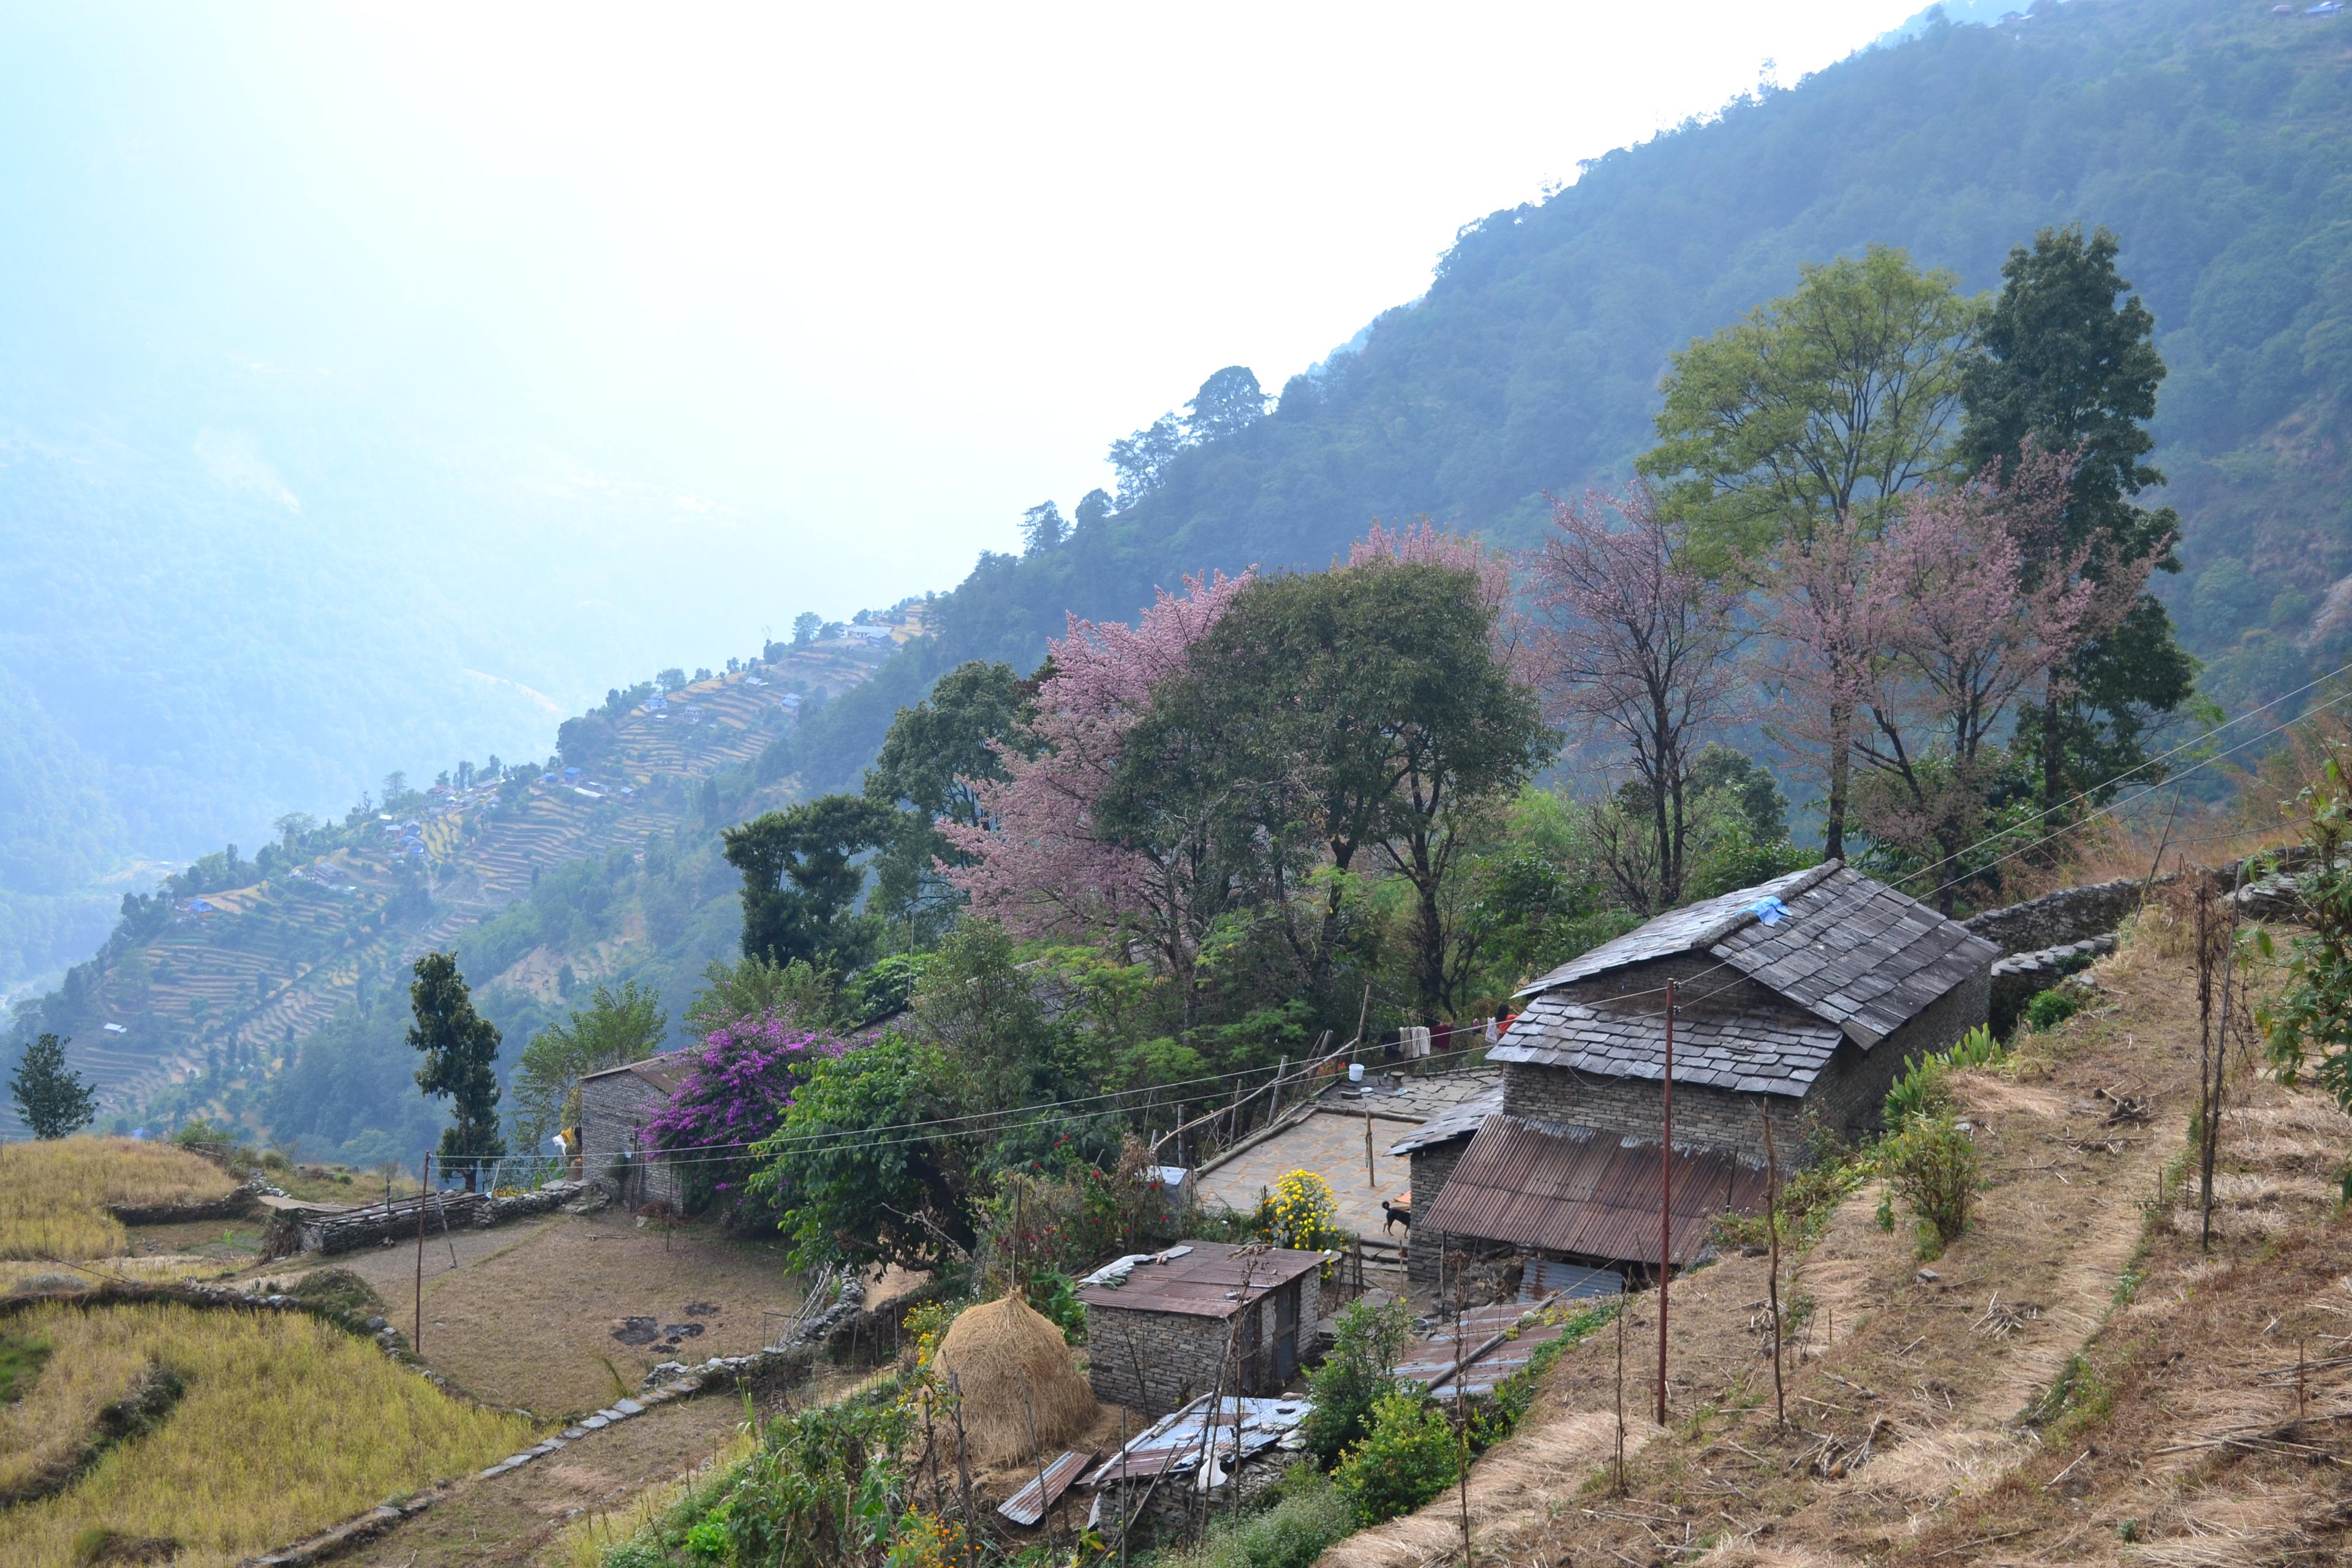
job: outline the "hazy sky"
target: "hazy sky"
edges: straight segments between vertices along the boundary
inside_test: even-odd
[[[1108,483],[1106,444],[1184,400],[1210,370],[1244,363],[1273,391],[1388,307],[1416,296],[1459,226],[1573,178],[1578,161],[1646,136],[1754,86],[1768,59],[1787,84],[1898,23],[1920,0],[1689,0],[1672,5],[745,6],[394,4],[333,9],[306,4],[199,11],[208,59],[155,41],[139,8],[80,15],[78,28],[111,29],[185,100],[150,139],[243,173],[368,262],[369,279],[336,302],[343,321],[430,319],[542,403],[588,479],[625,479],[730,509],[788,551],[801,601],[835,613],[958,581],[982,546],[1011,547],[1023,507]]]

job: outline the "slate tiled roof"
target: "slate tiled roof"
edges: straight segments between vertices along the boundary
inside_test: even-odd
[[[1747,975],[1868,1048],[1999,955],[1995,946],[1926,906],[1835,861],[1669,913],[1551,972],[1519,994],[1536,996],[1633,964],[1684,953],[1705,953],[1721,961],[1727,972]],[[1524,1021],[1491,1056],[1495,1059],[1522,1059]]]
[[[1659,1146],[1591,1130],[1549,1131],[1499,1114],[1482,1126],[1426,1213],[1415,1217],[1415,1238],[1433,1234],[1475,1237],[1524,1247],[1612,1261],[1654,1260],[1661,1242],[1662,1163]],[[1675,1150],[1668,1256],[1676,1266],[1689,1263],[1708,1241],[1714,1217],[1728,1209],[1749,1214],[1762,1207],[1767,1174],[1717,1151]]]
[[[635,1062],[583,1075],[582,1082],[624,1074],[635,1078],[665,1095],[674,1092],[693,1072],[700,1054],[698,1050],[689,1048],[661,1054]]]
[[[1496,1078],[1481,1093],[1437,1114],[1391,1145],[1387,1152],[1392,1157],[1405,1156],[1417,1150],[1473,1135],[1487,1117],[1502,1111],[1504,1090],[1500,1078]]]
[[[1725,1007],[1700,1004],[1677,1007],[1675,1049],[1675,1081],[1746,1092],[1803,1096],[1841,1044],[1841,1030],[1790,1004]],[[1607,1077],[1658,1080],[1664,1076],[1663,998],[1648,995],[1621,1003],[1581,1004],[1562,991],[1537,995],[1489,1058],[1564,1068]]]

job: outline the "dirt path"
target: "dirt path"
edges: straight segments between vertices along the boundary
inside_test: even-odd
[[[1470,1487],[1474,1540],[1480,1561],[1829,1564],[1910,1559],[1923,1544],[1945,1545],[1945,1514],[2040,1453],[2040,1434],[2020,1421],[2098,1330],[2142,1246],[2147,1201],[2179,1137],[2195,1046],[2195,1015],[2179,963],[2126,952],[2098,969],[2109,1002],[2029,1049],[2015,1081],[1969,1073],[1959,1083],[1987,1183],[1969,1234],[1924,1271],[1912,1254],[1907,1218],[1891,1235],[1874,1224],[1875,1185],[1850,1199],[1783,1285],[1784,1306],[1798,1329],[1787,1381],[1789,1428],[1775,1422],[1770,1363],[1759,1321],[1767,1284],[1763,1259],[1731,1257],[1675,1286],[1667,1430],[1638,1425],[1628,1434],[1630,1495],[1613,1498],[1606,1468],[1615,1436],[1616,1356],[1609,1332],[1562,1355],[1519,1434],[1480,1461]],[[1359,1534],[1325,1555],[1325,1568],[1396,1568],[1429,1561],[1459,1539],[1458,1503],[1451,1494],[1420,1515]],[[1646,1415],[1654,1398],[1655,1302],[1643,1295],[1627,1314],[1627,1409]],[[2153,1121],[2113,1122],[2102,1089],[2131,1094],[2152,1105]],[[1948,1561],[2000,1561],[1973,1549]]]

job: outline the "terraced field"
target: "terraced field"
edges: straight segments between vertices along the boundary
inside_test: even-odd
[[[155,1090],[204,1073],[217,1060],[257,1079],[277,1070],[292,1047],[355,997],[363,977],[384,978],[530,893],[536,876],[570,861],[632,848],[677,827],[697,808],[700,783],[723,769],[752,763],[793,721],[781,698],[837,693],[866,677],[880,656],[869,649],[826,647],[796,649],[781,661],[695,683],[670,695],[666,708],[633,710],[619,721],[613,757],[591,774],[547,773],[505,804],[490,785],[445,796],[407,823],[386,818],[355,843],[289,876],[205,896],[152,939],[107,960],[80,985],[70,1029],[72,1064],[99,1084],[102,1121],[134,1109]],[[422,861],[432,889],[429,917],[403,914],[400,856]]]

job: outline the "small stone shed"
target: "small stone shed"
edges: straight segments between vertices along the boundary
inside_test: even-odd
[[[1319,1271],[1332,1255],[1265,1247],[1188,1240],[1151,1257],[1133,1258],[1122,1276],[1106,1268],[1077,1296],[1086,1308],[1090,1384],[1097,1399],[1160,1417],[1214,1390],[1243,1396],[1275,1394],[1293,1378],[1321,1310]]]
[[[1907,1063],[1986,1020],[1994,944],[1908,897],[1835,861],[1670,912],[1556,969],[1520,992],[1525,1010],[1488,1057],[1503,1066],[1501,1102],[1462,1138],[1471,1108],[1402,1142],[1415,1163],[1412,1280],[1416,1293],[1434,1288],[1438,1234],[1483,1258],[1511,1252],[1599,1264],[1655,1264],[1665,983],[1676,983],[1674,1119],[1677,1230],[1684,1199],[1706,1197],[1717,1212],[1760,1202],[1764,1116],[1769,1114],[1778,1156],[1798,1163],[1814,1130],[1853,1140],[1877,1130],[1887,1089]],[[1694,1247],[1706,1228],[1696,1212],[1687,1217]],[[1475,1166],[1477,1190],[1456,1190]],[[1646,1226],[1624,1218],[1646,1205]]]
[[[681,1205],[684,1193],[678,1173],[664,1159],[647,1159],[637,1134],[691,1073],[696,1053],[679,1050],[583,1076],[579,1081],[581,1173],[587,1179],[614,1181],[620,1187],[620,1202],[632,1205],[654,1202]]]

